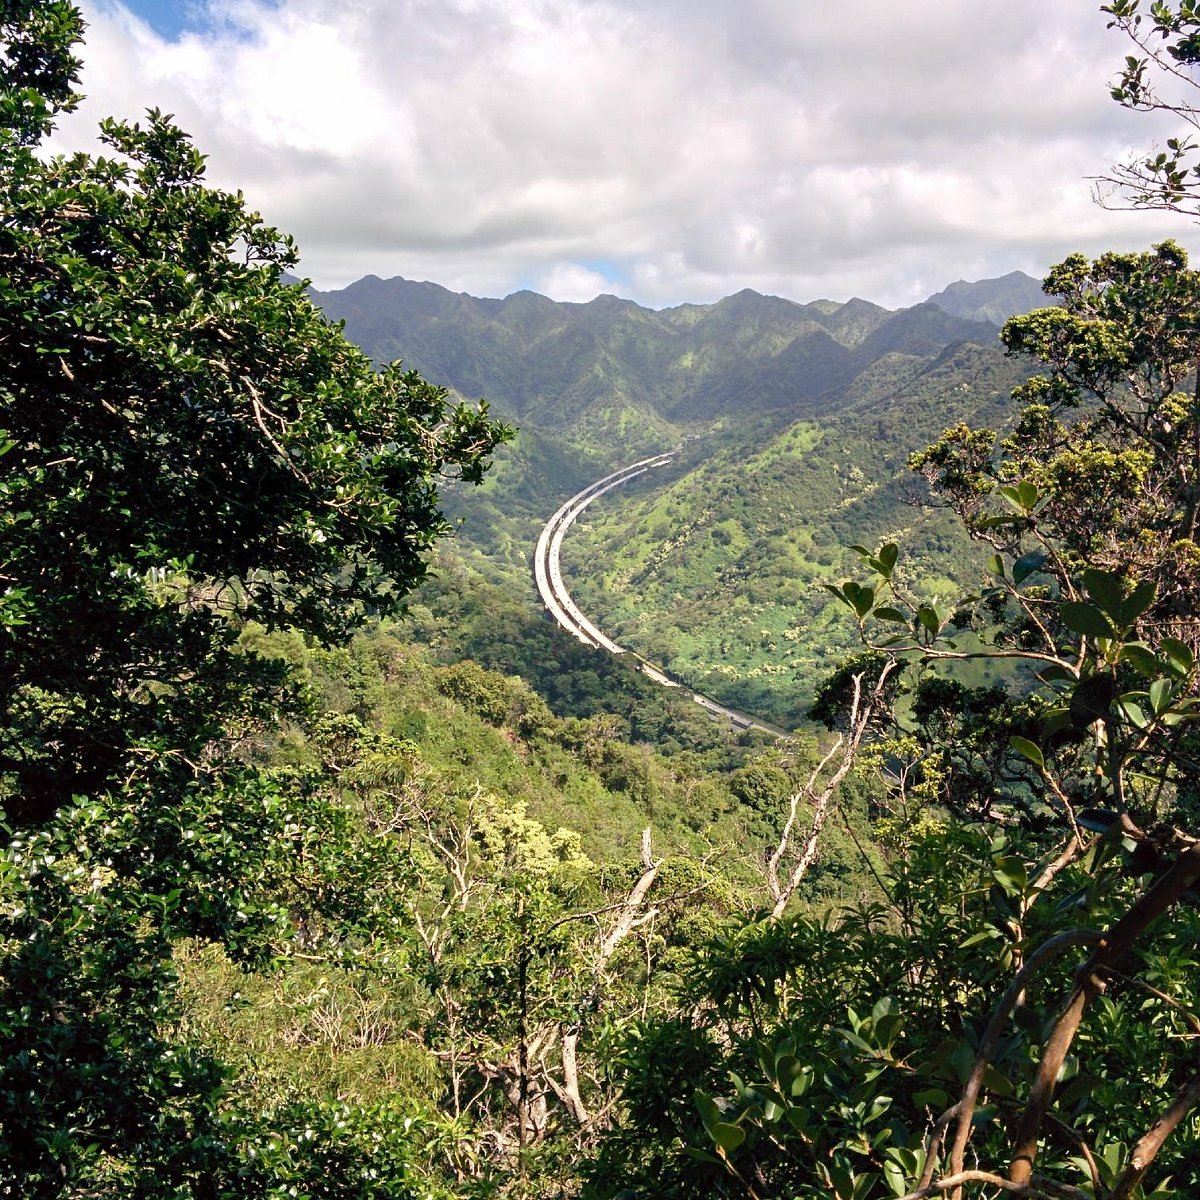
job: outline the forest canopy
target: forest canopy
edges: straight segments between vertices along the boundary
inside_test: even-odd
[[[382,1200],[556,1196],[880,1199],[968,1195],[1111,1200],[1193,1194],[1200,1186],[1196,892],[1199,888],[1200,281],[1180,246],[1064,260],[1045,281],[1057,303],[1008,322],[1003,344],[1035,367],[996,430],[958,423],[910,460],[936,499],[989,554],[986,575],[953,605],[931,602],[907,583],[904,539],[855,548],[861,574],[831,588],[863,645],[818,694],[825,735],[726,737],[622,663],[597,660],[454,566],[404,612],[446,527],[438,491],[447,478],[478,482],[508,428],[398,364],[379,370],[286,279],[297,250],[234,195],[207,186],[202,155],[165,114],[102,125],[103,154],[49,155],[45,138],[78,98],[80,12],[64,0],[0,0],[0,834],[0,1197]],[[1175,64],[1191,65],[1194,10],[1154,5],[1153,22]],[[993,669],[985,687],[955,671],[983,660]],[[1117,22],[1137,17],[1133,2],[1106,8]]]

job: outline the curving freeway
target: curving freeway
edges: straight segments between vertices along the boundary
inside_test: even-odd
[[[595,626],[576,605],[562,579],[561,566],[561,548],[564,536],[576,519],[595,499],[654,468],[669,464],[674,452],[667,452],[629,465],[602,478],[568,499],[553,515],[542,529],[535,548],[534,573],[538,590],[544,604],[557,623],[584,644],[601,648],[615,655],[629,654],[636,659],[642,672],[663,686],[676,687],[681,685],[659,667],[619,645]],[[783,729],[726,707],[694,691],[691,698],[712,715],[728,721],[737,728],[755,728],[777,736],[788,736]]]

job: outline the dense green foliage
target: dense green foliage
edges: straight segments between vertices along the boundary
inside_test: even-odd
[[[73,106],[79,15],[69,3],[9,3],[0,10],[0,196],[2,511],[0,521],[0,799],[5,815],[0,1131],[4,1194],[172,1195],[238,1178],[246,1164],[230,1149],[256,1127],[218,1109],[221,1067],[171,1041],[171,945],[184,935],[220,939],[240,958],[260,958],[287,912],[281,889],[300,833],[293,787],[242,762],[235,744],[300,699],[281,670],[236,645],[243,623],[296,624],[323,638],[342,636],[371,610],[389,608],[424,572],[422,553],[443,528],[435,487],[443,470],[478,479],[488,450],[506,434],[481,411],[450,406],[446,393],[396,369],[379,373],[280,274],[296,260],[292,246],[234,197],[205,187],[200,156],[166,118],[152,112],[145,127],[106,122],[103,133],[114,157],[47,158],[36,152],[57,111]]]
[[[956,822],[908,843],[917,865],[896,863],[885,885],[892,914],[849,915],[835,937],[836,954],[855,947],[834,972],[848,994],[831,1005],[828,978],[808,992],[809,957],[745,970],[762,1010],[726,1027],[717,1057],[735,1089],[695,1099],[714,1152],[699,1160],[724,1169],[730,1194],[872,1196],[961,1194],[968,1183],[1034,1195],[1135,1196],[1189,1194],[1198,1186],[1200,1076],[1181,1045],[1197,1030],[1195,968],[1200,844],[1195,835],[1200,614],[1195,583],[1199,403],[1178,385],[1195,382],[1197,277],[1179,247],[1167,242],[1150,253],[1067,259],[1046,280],[1062,305],[1010,320],[1002,335],[1008,347],[1034,355],[1047,369],[1014,393],[1023,410],[1009,438],[959,425],[913,459],[975,538],[994,548],[987,585],[950,612],[927,603],[907,584],[897,544],[859,552],[872,577],[835,588],[873,654],[854,669],[878,674],[889,659],[909,663],[911,706],[893,706],[893,737],[882,745],[894,830],[919,830],[939,800]],[[937,666],[974,657],[1010,665],[1005,685],[972,691],[938,676]],[[851,941],[877,921],[885,939],[898,921],[903,940],[887,950]],[[867,989],[855,988],[855,967],[867,960],[874,965]],[[980,820],[1007,831],[984,850]],[[947,858],[939,871],[919,857],[931,848]]]
[[[1200,279],[1177,246],[1060,264],[1045,285],[1062,302],[1005,325],[1006,362],[974,325],[928,305],[892,315],[860,302],[798,306],[749,294],[657,315],[613,299],[562,307],[525,295],[490,303],[423,289],[444,320],[411,319],[420,365],[461,345],[440,338],[457,313],[479,351],[454,360],[456,388],[494,392],[530,426],[476,506],[484,528],[431,558],[446,475],[476,482],[507,430],[411,372],[373,369],[281,274],[295,260],[290,243],[203,180],[201,159],[168,119],[104,127],[112,159],[40,153],[55,113],[73,105],[79,15],[70,4],[9,0],[1,6],[0,221],[0,494],[0,1196],[233,1200],[536,1197],[1089,1197],[1094,1200],[1193,1194],[1200,1187],[1197,958],[1200,592]],[[629,492],[576,540],[613,594],[609,615],[681,674],[729,684],[740,703],[797,717],[810,685],[828,736],[735,734],[622,661],[579,645],[536,611],[520,568],[543,504],[641,445],[664,445],[689,433],[658,493]],[[910,459],[943,509],[936,521],[902,505],[913,438],[931,440]],[[1192,10],[1154,6],[1164,37],[1187,34]],[[489,358],[522,345],[524,363],[490,377]],[[964,596],[958,582],[984,559],[981,588]]]
[[[916,1193],[925,1167],[938,1179],[928,1152],[930,1134],[970,1080],[992,1014],[1018,968],[1065,928],[1061,905],[1076,913],[1079,894],[1088,896],[1088,909],[1069,924],[1085,932],[1120,914],[1136,890],[1128,879],[1099,888],[1091,861],[1060,873],[1048,887],[1032,846],[970,829],[939,826],[909,840],[889,875],[886,904],[850,907],[830,922],[798,916],[779,921],[729,922],[702,951],[680,992],[676,1013],[632,1029],[616,1061],[626,1091],[622,1118],[601,1147],[588,1192],[597,1196],[835,1197],[856,1200]],[[1089,1181],[1081,1144],[1090,1147],[1108,1186],[1128,1159],[1131,1133],[1148,1127],[1147,1093],[1168,1094],[1183,1072],[1176,1046],[1194,1024],[1168,1001],[1152,1006],[1137,985],[1123,981],[1098,1000],[1065,1068],[1038,1170],[1065,1180]],[[1037,981],[986,1053],[984,1087],[972,1124],[972,1160],[987,1168],[1005,1160],[1009,1133],[1036,1065],[1045,1022],[1071,984],[1069,950]],[[1175,999],[1194,993],[1196,913],[1184,908],[1160,925],[1144,956],[1155,989]],[[1197,1184],[1194,1121],[1164,1152],[1155,1176],[1171,1176],[1178,1195],[1190,1195]]]

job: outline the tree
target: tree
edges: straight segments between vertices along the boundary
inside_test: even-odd
[[[7,439],[1,590],[8,633],[0,647],[0,687],[7,696],[43,692],[0,741],[0,770],[18,777],[9,820],[37,822],[76,792],[94,791],[142,731],[223,708],[249,677],[224,650],[240,621],[289,622],[327,638],[341,636],[370,610],[388,610],[423,573],[422,554],[448,526],[437,510],[437,479],[448,470],[478,482],[487,453],[503,433],[480,408],[450,407],[446,392],[395,366],[379,372],[281,276],[295,261],[295,247],[232,196],[205,187],[202,158],[166,117],[152,112],[146,127],[105,122],[104,139],[119,157],[40,160],[32,145],[56,109],[69,103],[73,64],[60,44],[34,41],[30,21],[9,15],[3,165],[4,222],[0,234],[0,320],[5,346],[0,423]],[[29,7],[69,46],[70,5]],[[41,98],[20,87],[19,66],[45,88]],[[40,753],[48,715],[56,728],[54,754]]]
[[[3,1185],[33,1196],[89,1184],[119,1194],[165,1194],[216,1171],[223,1152],[211,1103],[221,1070],[170,1046],[171,945],[184,934],[220,939],[242,958],[264,952],[263,931],[287,917],[275,899],[304,808],[295,788],[240,761],[237,741],[303,698],[284,670],[237,646],[246,621],[337,640],[372,613],[393,610],[424,570],[423,554],[448,525],[438,510],[438,486],[449,475],[477,483],[505,428],[396,364],[379,372],[283,276],[296,262],[295,246],[233,196],[206,186],[202,157],[169,118],[152,111],[143,125],[105,121],[101,131],[112,156],[46,157],[41,148],[57,114],[77,104],[79,12],[64,0],[6,0],[0,7],[0,599],[0,800],[11,837],[4,851],[0,1063],[0,1157]]]
[[[1133,208],[1156,208],[1200,216],[1200,166],[1193,162],[1200,147],[1193,135],[1200,127],[1200,112],[1187,96],[1198,84],[1194,72],[1200,61],[1200,10],[1192,0],[1173,5],[1156,0],[1142,13],[1140,0],[1117,0],[1100,8],[1111,17],[1108,27],[1121,29],[1133,43],[1137,53],[1128,56],[1110,94],[1119,104],[1133,111],[1167,113],[1179,121],[1188,131],[1166,139],[1165,148],[1114,166],[1111,174],[1098,179],[1097,198],[1106,205],[1124,201]]]
[[[899,547],[859,548],[870,582],[846,582],[836,592],[854,616],[873,663],[903,667],[908,686],[891,713],[895,733],[916,744],[923,769],[936,758],[936,786],[890,807],[906,816],[905,858],[891,864],[883,908],[852,913],[833,933],[799,921],[743,929],[695,972],[707,984],[691,1004],[709,1041],[703,1079],[730,1068],[734,1086],[702,1086],[695,1103],[707,1136],[706,1157],[730,1195],[926,1196],[1007,1193],[1035,1197],[1088,1195],[1112,1200],[1195,1191],[1200,1074],[1187,1047],[1200,1027],[1200,999],[1191,962],[1200,868],[1198,829],[1200,588],[1196,577],[1200,415],[1194,375],[1200,355],[1200,279],[1179,247],[1167,242],[1144,254],[1069,257],[1044,283],[1061,305],[1012,319],[1001,334],[1008,349],[1037,358],[1046,371],[1015,391],[1020,410],[1009,435],[959,425],[911,460],[939,497],[992,552],[984,587],[942,612],[905,587]],[[980,658],[1003,670],[995,687],[970,689],[944,672]],[[891,769],[891,786],[910,787],[904,769]]]

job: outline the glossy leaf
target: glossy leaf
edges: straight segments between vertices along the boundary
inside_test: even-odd
[[[936,611],[928,606],[921,606],[917,612],[917,619],[921,626],[932,634],[936,635],[939,631],[941,627],[941,621]]]
[[[1009,739],[1010,747],[1019,754],[1026,758],[1040,769],[1044,769],[1045,763],[1041,749],[1035,743],[1021,736],[1015,735]]]
[[[1079,602],[1065,601],[1059,607],[1059,614],[1064,624],[1073,631],[1090,637],[1111,639],[1116,636],[1115,629],[1101,611],[1095,605]]]
[[[1018,585],[1026,580],[1031,575],[1041,570],[1047,559],[1045,551],[1039,549],[1025,554],[1013,563],[1012,572],[1012,579],[1014,584]]]
[[[725,1122],[719,1121],[707,1127],[714,1141],[721,1150],[728,1154],[737,1149],[746,1140],[746,1132],[742,1127]]]
[[[1141,643],[1131,642],[1123,646],[1118,657],[1118,661],[1127,663],[1146,678],[1151,679],[1159,677],[1166,668],[1165,664],[1150,651],[1148,647]]]
[[[1162,652],[1173,667],[1177,677],[1186,678],[1190,675],[1195,666],[1195,657],[1190,647],[1185,643],[1175,638],[1165,637],[1161,644]]]

